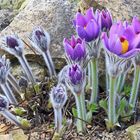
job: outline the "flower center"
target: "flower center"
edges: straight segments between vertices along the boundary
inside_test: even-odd
[[[129,47],[129,43],[125,38],[121,37],[120,40],[122,47],[122,54],[126,53],[127,52]]]

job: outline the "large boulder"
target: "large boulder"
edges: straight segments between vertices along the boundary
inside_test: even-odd
[[[29,43],[28,40],[28,38],[31,32],[35,26],[42,26],[50,33],[51,39],[51,47],[50,45],[52,55],[55,56],[62,56],[63,52],[62,46],[63,38],[66,37],[70,37],[74,32],[74,30],[72,24],[72,20],[76,11],[76,6],[75,2],[72,3],[68,0],[30,0],[25,9],[18,14],[11,23],[10,26],[4,29],[1,34],[0,37],[4,35],[5,34],[16,33],[25,41]],[[32,51],[30,51],[26,46],[26,53],[32,53]]]

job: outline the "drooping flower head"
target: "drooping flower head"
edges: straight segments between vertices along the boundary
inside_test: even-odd
[[[97,21],[96,20],[96,19],[93,12],[93,8],[91,8],[87,10],[85,15],[83,15],[79,12],[77,12],[76,16],[73,22],[75,27],[76,27],[76,30],[78,34],[81,39],[85,39],[86,42],[90,42],[94,40],[98,37],[100,32],[100,28]]]
[[[50,37],[48,33],[49,32],[47,32],[41,27],[36,27],[33,31],[31,35],[31,42],[33,46],[33,48],[34,46],[36,50],[41,53],[44,52],[45,52],[49,49],[50,41]]]
[[[65,51],[68,58],[69,58],[73,61],[80,61],[85,58],[86,54],[86,46],[85,41],[80,39],[81,38],[75,38],[73,35],[70,40],[69,40],[65,38],[63,42]]]
[[[9,104],[8,100],[5,96],[1,95],[0,96],[0,111],[2,111],[8,108]]]
[[[65,86],[62,84],[58,84],[57,86],[52,88],[51,92],[50,97],[53,107],[57,109],[58,108],[62,108],[66,102],[67,98],[67,94]]]
[[[13,35],[9,35],[4,38],[4,42],[5,46],[0,47],[5,50],[7,52],[13,55],[17,56],[21,56],[23,53],[24,46],[22,40],[17,37],[19,36]]]
[[[70,87],[74,88],[72,90],[76,93],[78,94],[81,93],[81,92],[83,89],[85,85],[85,71],[79,66],[81,65],[76,64],[75,65],[71,65],[68,70],[68,82],[70,86]]]
[[[124,58],[128,58],[134,55],[140,50],[137,48],[140,41],[138,37],[139,36],[136,36],[134,31],[132,27],[133,26],[127,26],[127,27],[122,24],[122,22],[119,22],[113,25],[112,26],[109,33],[109,38],[106,33],[103,33],[102,37],[105,49],[106,49],[112,53],[120,57]]]
[[[113,20],[112,21],[112,16],[110,12],[108,12],[110,11],[106,9],[106,10],[103,9],[102,11],[96,10],[96,18],[100,27],[101,30],[103,31],[107,31],[111,28]]]
[[[10,63],[8,58],[7,60],[4,54],[0,59],[0,84],[4,84],[7,80],[7,77],[9,73],[10,69]]]

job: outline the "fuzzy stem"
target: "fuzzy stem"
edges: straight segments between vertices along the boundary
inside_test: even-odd
[[[19,57],[18,58],[18,59],[24,71],[27,76],[28,80],[32,82],[34,84],[36,84],[35,80],[29,65],[24,55],[23,55]]]
[[[54,108],[55,122],[55,126],[57,134],[58,133],[61,131],[62,125],[62,109],[60,108]]]
[[[91,72],[92,78],[91,76],[92,80],[92,91],[90,101],[91,104],[96,103],[97,103],[98,89],[98,69],[97,64],[98,66],[98,60],[95,58],[93,58],[91,62]]]
[[[140,81],[140,66],[136,66],[135,69],[134,78],[132,88],[130,97],[129,104],[131,104],[133,108],[132,111],[133,111],[135,107],[138,94],[138,92]]]
[[[81,93],[81,95],[80,95],[80,103],[81,103],[81,113],[82,113],[82,119],[86,121],[86,105],[85,105],[85,94],[84,91]],[[85,124],[82,124],[85,125]],[[83,123],[85,123],[83,122]]]
[[[53,62],[49,51],[46,52],[42,54],[42,55],[48,68],[50,76],[53,77],[51,76],[56,76],[56,74]]]
[[[116,77],[110,76],[110,79],[109,84],[110,82],[109,86],[110,84],[109,89],[109,96],[108,103],[109,101],[108,106],[108,117],[109,121],[113,126],[116,122],[116,107],[115,109],[116,101],[116,87],[115,89],[116,85]]]
[[[20,127],[22,127],[20,121],[15,117],[17,116],[15,116],[10,112],[6,109],[0,112],[5,118],[6,118],[15,124]]]
[[[90,88],[92,84],[91,73],[91,60],[88,64],[88,84]]]
[[[8,75],[8,80],[11,85],[12,85],[16,92],[20,94],[20,88],[17,82],[16,83],[16,79],[14,77],[10,72]]]
[[[125,82],[126,77],[126,73],[121,74],[118,78],[117,83],[117,92],[119,95],[122,90]]]
[[[78,115],[77,118],[78,116],[77,122],[76,126],[77,124],[77,131],[79,132],[83,132],[85,128],[85,124],[84,126],[82,111],[81,100],[82,96],[81,98],[81,94],[79,95],[75,95],[76,102],[77,114]]]
[[[11,104],[13,104],[17,105],[18,103],[10,88],[7,82],[5,84],[1,84],[1,86],[0,84],[1,88],[8,99]]]

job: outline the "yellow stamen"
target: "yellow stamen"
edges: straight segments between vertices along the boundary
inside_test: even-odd
[[[126,53],[127,52],[129,47],[129,43],[125,38],[121,37],[120,40],[122,47],[122,54]]]

